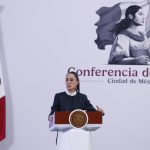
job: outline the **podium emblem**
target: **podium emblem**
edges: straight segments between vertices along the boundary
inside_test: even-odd
[[[86,112],[80,109],[75,109],[77,110],[72,111],[69,116],[69,122],[72,127],[77,128],[83,128],[87,125],[88,121],[88,116]]]

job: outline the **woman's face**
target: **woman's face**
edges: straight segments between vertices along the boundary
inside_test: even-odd
[[[140,9],[135,13],[135,18],[134,16],[133,20],[136,25],[143,25],[145,21],[144,13],[142,9]]]
[[[78,83],[79,85],[79,81],[77,81],[77,80],[73,74],[69,73],[66,75],[66,87],[68,91],[72,92],[76,91],[77,87]]]

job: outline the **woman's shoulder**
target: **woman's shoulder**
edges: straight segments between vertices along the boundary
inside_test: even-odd
[[[55,96],[65,96],[66,94],[65,90],[64,92],[60,92],[55,94]]]
[[[130,39],[131,38],[127,35],[123,33],[119,33],[116,38],[118,41],[123,41],[123,42],[127,40],[129,41]]]
[[[120,33],[116,36],[119,38],[125,39],[124,38],[128,39],[130,37],[128,35],[123,32]]]
[[[77,94],[81,97],[87,97],[87,95],[83,93],[78,92]]]
[[[116,38],[114,44],[116,47],[116,43],[117,43],[122,46],[125,47],[123,46],[127,45],[128,42],[129,44],[130,39],[127,35],[120,33],[116,36]]]

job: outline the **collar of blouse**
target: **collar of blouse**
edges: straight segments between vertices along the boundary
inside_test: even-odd
[[[76,91],[72,92],[66,91],[66,94],[70,96],[74,96],[78,93]]]

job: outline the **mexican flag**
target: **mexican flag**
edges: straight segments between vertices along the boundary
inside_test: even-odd
[[[5,94],[3,80],[2,72],[1,61],[0,64],[0,141],[2,141],[6,136],[6,107]]]

